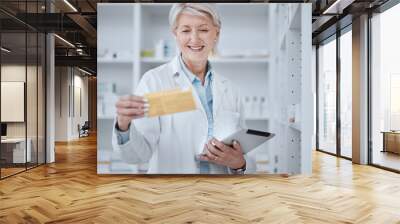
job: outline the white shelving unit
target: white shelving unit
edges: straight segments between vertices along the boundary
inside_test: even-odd
[[[277,129],[275,119],[286,120],[279,116],[282,108],[291,103],[301,103],[302,96],[301,91],[301,78],[304,71],[300,69],[303,46],[299,41],[301,32],[311,32],[311,22],[308,22],[310,27],[299,27],[306,19],[302,7],[291,7],[287,4],[268,4],[260,3],[246,4],[218,3],[217,7],[221,17],[222,27],[216,55],[210,58],[213,69],[219,74],[228,78],[237,86],[243,96],[255,97],[264,97],[272,113],[268,116],[251,115],[246,118],[246,122],[250,128],[281,133],[285,136],[290,133],[299,138],[302,132],[288,126],[304,128],[300,124],[292,125],[286,122],[286,129]],[[177,54],[175,40],[169,28],[168,15],[171,5],[166,3],[119,4],[101,3],[98,7],[98,82],[115,83],[115,94],[120,95],[132,93],[144,73],[149,70],[167,62]],[[285,151],[280,147],[285,140],[287,144],[290,138],[276,138],[250,153],[250,157],[260,162],[265,170],[258,170],[262,172],[282,172],[299,173],[303,171],[300,167],[300,153],[291,161],[285,161],[273,163],[275,156],[283,157],[287,155],[293,156],[292,150],[279,155],[278,151]],[[160,40],[167,44],[166,56],[162,57],[141,57],[141,51],[151,51]],[[111,151],[111,133],[103,132],[99,125],[99,137],[106,140],[98,145],[99,149]],[[113,114],[101,114],[98,118],[100,123],[111,129]],[[284,57],[296,51],[296,61],[292,62],[294,68],[287,68],[290,62]],[[296,69],[297,75],[291,82],[289,77],[290,69]],[[294,89],[295,94],[290,95],[288,88]],[[288,167],[290,163],[297,164],[293,167]],[[297,41],[292,46],[290,40]],[[300,145],[300,139],[295,144]]]
[[[311,35],[311,24],[310,19],[311,6],[308,4],[290,4],[286,5],[282,4],[278,4],[272,9],[279,16],[284,18],[281,23],[271,23],[271,27],[277,31],[276,36],[278,36],[279,44],[274,46],[272,50],[274,56],[271,60],[271,71],[275,74],[281,74],[272,76],[270,89],[271,103],[274,107],[271,112],[271,129],[277,134],[272,143],[278,150],[271,150],[270,158],[273,158],[275,172],[281,173],[298,174],[311,174],[311,162],[312,140],[314,123],[313,116],[314,112],[313,105],[314,93],[311,74],[311,62],[309,58],[311,54]],[[299,108],[296,113],[293,108]]]
[[[137,64],[137,48],[134,40],[136,35],[135,22],[135,5],[131,4],[110,4],[106,3],[98,6],[98,24],[97,29],[99,34],[97,42],[98,52],[97,60],[98,92],[98,159],[99,164],[98,169],[98,173],[132,173],[138,170],[136,165],[127,164],[122,162],[121,158],[112,151],[111,139],[115,113],[112,109],[118,96],[132,93],[135,83],[134,71]]]

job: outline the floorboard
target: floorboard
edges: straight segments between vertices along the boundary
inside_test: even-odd
[[[204,177],[193,175],[172,176],[116,175],[96,175],[96,140],[94,136],[67,143],[56,143],[56,163],[42,166],[0,181],[0,223],[375,223],[400,223],[400,175],[373,167],[356,165],[347,160],[341,159],[319,152],[313,152],[313,174],[309,176],[291,176],[287,177],[279,175],[243,176],[228,176]]]

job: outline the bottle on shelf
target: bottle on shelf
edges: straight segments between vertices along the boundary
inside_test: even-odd
[[[244,116],[247,118],[251,116],[250,111],[251,113],[251,107],[250,96],[245,96],[244,105]]]
[[[117,113],[116,112],[115,106],[114,106],[118,99],[117,90],[116,92],[117,87],[116,83],[110,82],[99,82],[98,87],[98,111],[100,116],[113,116]]]
[[[263,110],[265,110],[265,106],[266,102],[265,101],[265,97],[263,96],[260,97],[259,110],[259,116],[261,117],[265,117],[265,113],[267,113]]]
[[[245,96],[244,99],[244,116],[247,118],[252,118],[256,119],[259,118],[263,119],[267,117],[268,115],[268,108],[267,97],[265,96],[258,96],[254,95],[252,96]]]
[[[159,59],[163,59],[164,58],[165,48],[165,43],[163,39],[160,39],[155,46],[155,58]]]
[[[112,57],[113,61],[114,60],[118,59],[118,52],[113,52]]]
[[[249,116],[253,117],[257,117],[259,116],[258,103],[258,98],[257,96],[253,96],[253,98],[251,108],[251,115]]]
[[[295,111],[295,104],[292,104],[288,106],[288,111],[287,109],[288,117],[288,122],[290,123],[294,123],[296,122]]]
[[[165,55],[162,55],[166,58],[171,58],[173,54],[172,50],[173,50],[171,41],[167,40],[164,43],[164,50],[163,54]]]
[[[142,50],[141,51],[141,57],[144,58],[153,58],[155,56],[154,49],[144,49]]]

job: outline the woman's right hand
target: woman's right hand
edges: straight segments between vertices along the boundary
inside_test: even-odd
[[[149,105],[146,99],[140,96],[130,95],[126,96],[124,96],[120,97],[116,104],[117,119],[117,123],[118,127],[121,131],[127,131],[129,127],[130,122],[134,119],[136,119],[144,117],[148,110]]]

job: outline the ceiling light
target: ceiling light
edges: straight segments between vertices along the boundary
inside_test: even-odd
[[[4,47],[1,47],[1,51],[3,51],[7,53],[10,53],[12,51]]]
[[[356,0],[337,0],[326,9],[324,11],[322,14],[342,14],[344,9],[354,2]]]
[[[83,49],[79,48],[77,48],[76,51],[79,55],[83,55]]]
[[[82,69],[78,67],[78,71],[79,70],[84,73],[90,76],[93,75],[87,71]]]
[[[65,39],[60,36],[56,34],[54,34],[55,36],[56,37],[65,43],[73,48],[75,48],[75,45],[74,45]]]
[[[64,1],[74,12],[78,12],[78,10],[69,2],[67,1],[69,0],[64,0]]]

